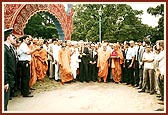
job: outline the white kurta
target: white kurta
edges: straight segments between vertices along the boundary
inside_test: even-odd
[[[53,54],[54,62],[57,61],[57,63],[55,63],[55,80],[56,80],[60,79],[59,66],[59,61],[58,54],[61,49],[61,46],[55,45],[53,45]]]
[[[73,74],[74,79],[76,79],[76,70],[77,70],[77,68],[79,68],[79,60],[78,60],[79,53],[77,48],[74,49],[74,48],[71,48],[71,53],[73,53],[71,56],[71,62],[70,62],[70,66],[72,70],[72,74]],[[74,52],[74,53],[73,52]]]

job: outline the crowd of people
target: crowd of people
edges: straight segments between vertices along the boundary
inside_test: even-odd
[[[122,83],[135,88],[139,89],[139,93],[145,92],[149,92],[150,95],[155,94],[163,101],[164,99],[164,81],[166,73],[165,72],[165,59],[164,40],[158,40],[153,46],[149,40],[127,41],[123,43],[108,43],[106,40],[101,43],[78,41],[72,41],[70,40],[64,41],[57,39],[51,39],[45,40],[31,37],[30,35],[24,35],[16,40],[16,37],[12,33],[12,29],[9,29],[4,32],[4,95],[4,110],[7,111],[8,100],[13,97],[17,96],[17,93],[20,89],[22,97],[33,97],[30,90],[35,90],[33,86],[38,81],[43,81],[44,77],[48,77],[51,79],[55,79],[55,81],[59,82],[63,85],[68,82],[73,82],[77,81],[82,82],[99,82],[97,83],[105,82],[103,83],[112,82],[118,84]]]

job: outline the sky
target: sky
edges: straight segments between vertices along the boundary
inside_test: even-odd
[[[150,7],[153,7],[154,8],[161,4],[162,3],[156,2],[142,2],[136,3],[130,2],[126,4],[130,5],[134,10],[143,10],[143,13],[145,13],[141,16],[142,20],[143,25],[144,24],[148,24],[149,26],[156,27],[158,24],[159,17],[157,16],[158,17],[152,16],[152,15],[147,13],[147,9]]]

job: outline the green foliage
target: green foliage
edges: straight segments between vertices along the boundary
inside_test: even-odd
[[[118,42],[116,41],[122,42],[126,40],[134,40],[143,39],[145,35],[146,36],[150,34],[153,28],[148,26],[149,25],[142,24],[142,20],[138,17],[143,14],[143,11],[133,10],[130,5],[122,4],[79,4],[74,7],[75,13],[73,18],[74,24],[74,32],[72,35],[72,40],[85,40],[86,38],[90,41],[97,42],[99,38],[99,16],[98,11],[101,6],[102,12],[102,40],[107,40],[110,42]]]
[[[159,5],[155,8],[153,8],[151,7],[147,9],[147,12],[152,15],[156,16],[160,16],[158,23],[158,26],[154,28],[152,33],[151,36],[151,40],[154,44],[157,40],[163,40],[164,38],[164,5],[162,4],[160,5]]]
[[[41,37],[46,39],[53,38],[58,38],[58,33],[56,27],[53,22],[51,18],[49,17],[48,12],[39,12],[37,13],[33,16],[31,18],[28,22],[25,29],[24,28],[24,33],[30,35],[32,35],[34,37]]]

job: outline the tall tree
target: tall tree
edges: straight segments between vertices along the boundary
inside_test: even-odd
[[[142,24],[142,22],[140,18],[139,19],[139,15],[142,15],[143,11],[133,10],[130,5],[122,4],[79,4],[74,7],[75,11],[74,20],[74,32],[72,36],[73,41],[74,40],[85,40],[86,38],[90,41],[98,41],[99,35],[99,16],[98,11],[101,6],[102,12],[102,40],[107,40],[111,42],[117,42],[115,41],[123,42],[123,41],[132,39],[133,40],[142,39],[144,36],[149,34],[151,29],[149,26]]]
[[[156,26],[153,30],[152,34],[151,35],[151,41],[154,42],[160,39],[162,39],[163,41],[164,37],[164,4],[161,4],[159,5],[155,8],[151,7],[147,9],[147,12],[152,15],[157,16],[159,16],[160,17],[158,22],[158,26]]]

